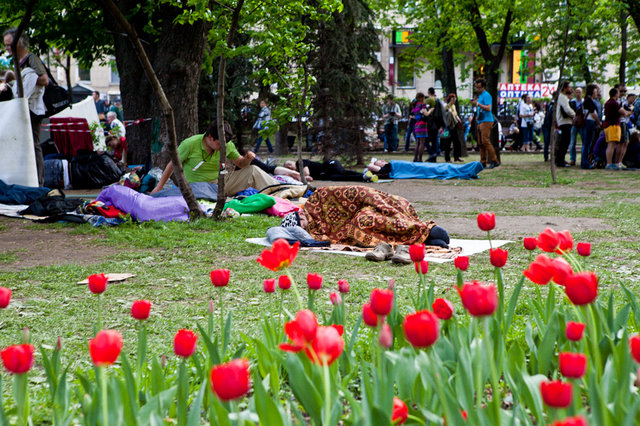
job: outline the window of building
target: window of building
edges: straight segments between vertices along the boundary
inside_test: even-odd
[[[110,68],[111,69],[110,76],[110,82],[114,84],[119,84],[120,82],[120,77],[116,66],[114,65],[116,64],[112,64]]]
[[[79,65],[78,68],[78,79],[82,81],[90,81],[91,79],[91,72],[90,68],[85,68]]]
[[[414,65],[413,60],[406,58],[401,54],[397,58],[397,86],[400,88],[415,88],[415,69]]]

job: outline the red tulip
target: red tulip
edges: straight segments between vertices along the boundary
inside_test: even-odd
[[[89,350],[93,363],[98,367],[108,366],[114,363],[120,354],[123,344],[123,340],[121,334],[115,330],[102,330],[97,333],[95,338],[89,340]]]
[[[394,396],[393,401],[393,405],[391,418],[392,424],[399,425],[403,424],[408,418],[408,408],[406,404],[400,399]]]
[[[501,268],[506,264],[508,255],[508,251],[500,248],[490,249],[490,262],[494,267]]]
[[[216,287],[222,287],[227,286],[230,278],[230,270],[226,269],[219,269],[211,271],[210,276],[212,284]]]
[[[95,274],[88,277],[88,286],[90,291],[95,294],[99,294],[103,293],[106,289],[108,278],[102,273],[100,274]]]
[[[554,422],[551,426],[589,426],[587,420],[582,416],[576,416],[574,417],[566,418],[563,420],[559,420]]]
[[[315,337],[318,326],[317,318],[313,312],[309,310],[302,310],[297,313],[295,319],[286,323],[284,327],[285,332],[291,341],[291,344],[287,343],[280,344],[280,349],[291,352],[297,352],[309,346]]]
[[[572,396],[572,384],[563,382],[559,380],[557,381],[545,381],[541,382],[540,387],[542,398],[545,404],[551,407],[560,408],[566,408],[571,404]]]
[[[561,352],[559,355],[559,369],[562,375],[569,378],[581,378],[585,373],[586,369],[586,365],[587,359],[585,355],[581,353]]]
[[[323,278],[322,275],[311,273],[310,272],[307,276],[307,284],[309,289],[314,290],[319,290],[322,286],[322,282]]]
[[[498,299],[495,286],[493,285],[483,285],[476,281],[471,282],[473,283],[466,282],[461,289],[459,287],[458,289],[463,305],[472,316],[485,316],[493,314],[497,307],[498,303]]]
[[[423,260],[425,255],[425,244],[413,244],[409,246],[409,252],[411,260],[415,263],[415,262],[419,262]]]
[[[292,284],[290,279],[288,275],[280,275],[278,279],[278,285],[280,289],[284,290],[288,290],[291,286]]]
[[[151,304],[150,300],[138,300],[133,302],[131,309],[131,313],[132,317],[138,320],[144,320],[148,318],[150,314]]]
[[[0,308],[4,309],[5,308],[9,305],[12,293],[12,290],[8,288],[4,287],[0,287]]]
[[[558,247],[555,252],[558,254],[563,254],[568,252],[572,250],[574,242],[573,243],[573,238],[568,230],[564,230],[559,232],[558,233],[559,242]]]
[[[553,272],[553,281],[556,283],[564,286],[566,280],[569,276],[573,275],[573,271],[571,265],[562,257],[558,257],[552,261],[551,268]]]
[[[595,273],[589,271],[587,272],[580,272],[567,277],[565,281],[565,292],[567,296],[574,305],[585,305],[593,302],[596,298],[598,294],[598,279]]]
[[[315,337],[311,344],[311,349],[307,348],[306,352],[312,362],[317,364],[330,366],[333,362],[339,358],[344,348],[344,341],[341,335],[341,328],[332,326],[318,326],[316,332]]]
[[[534,237],[525,237],[523,241],[523,244],[525,249],[530,251],[535,250],[537,244],[536,243],[536,238]]]
[[[582,339],[585,327],[585,324],[583,323],[569,321],[566,325],[566,329],[565,331],[567,339],[573,341],[578,341]]]
[[[342,279],[338,281],[338,288],[340,293],[348,293],[350,288],[349,285],[348,281],[344,279]]]
[[[468,269],[469,265],[469,257],[465,256],[459,256],[454,259],[454,266],[461,271],[465,271]]]
[[[636,362],[640,363],[640,335],[635,335],[630,337],[629,342],[630,349],[632,357],[633,357]]]
[[[439,336],[440,326],[438,318],[435,314],[427,310],[422,310],[406,316],[403,323],[404,332],[407,339],[414,347],[421,348],[425,348],[434,344],[437,340]]]
[[[477,216],[477,223],[479,228],[484,231],[489,231],[495,228],[495,214],[493,213],[482,213]]]
[[[427,274],[429,265],[427,261],[423,260],[422,261],[414,263],[416,273],[424,275]]]
[[[536,258],[529,266],[529,268],[523,272],[526,277],[533,282],[540,285],[547,285],[553,276],[554,270],[552,266],[552,259],[544,254],[539,254]]]
[[[196,349],[198,336],[193,331],[186,329],[180,329],[176,334],[174,338],[174,353],[178,356],[185,358],[192,356]]]
[[[432,306],[433,311],[439,319],[443,320],[447,320],[451,318],[455,311],[453,303],[446,299],[442,298],[436,298]]]
[[[371,308],[377,315],[384,316],[388,315],[391,312],[393,304],[393,291],[386,289],[378,289],[376,288],[371,291],[370,298]]]
[[[550,228],[546,228],[543,232],[538,235],[537,240],[537,247],[546,252],[554,252],[559,244],[559,236],[557,232]]]
[[[384,323],[381,328],[379,336],[379,345],[382,347],[387,349],[390,348],[393,342],[393,334],[390,326],[386,323]]]
[[[249,367],[249,363],[247,359],[234,359],[232,361],[212,367],[210,375],[211,385],[212,392],[216,394],[221,401],[230,401],[240,398],[249,392],[251,384]]]
[[[275,291],[276,285],[275,279],[271,278],[272,279],[265,279],[263,283],[263,286],[264,292],[268,293],[272,293]]]
[[[342,299],[340,295],[340,293],[334,292],[330,294],[330,300],[333,305],[337,305],[342,304]]]
[[[34,349],[33,345],[27,344],[21,344],[19,345],[13,345],[6,348],[1,351],[0,354],[3,364],[7,371],[13,374],[22,374],[27,372],[32,368],[34,357]]]
[[[365,303],[362,308],[362,314],[363,320],[366,325],[370,327],[377,327],[381,321],[379,316],[372,310],[370,303]]]
[[[273,271],[277,271],[282,269],[291,265],[297,255],[300,244],[298,241],[292,246],[284,239],[278,239],[273,244],[271,250],[267,249],[263,250],[261,254],[257,259],[257,262],[263,266]]]
[[[580,256],[586,257],[590,256],[591,252],[591,244],[586,242],[581,242],[577,244],[577,251]]]

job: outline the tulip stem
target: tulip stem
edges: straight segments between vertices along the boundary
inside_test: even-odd
[[[218,291],[219,298],[220,312],[220,334],[221,338],[224,338],[224,308],[223,293],[222,291],[224,287],[217,287]]]
[[[98,299],[98,321],[97,319],[98,327],[98,331],[102,330],[102,299],[101,294],[99,294],[97,295]]]
[[[108,408],[107,385],[107,379],[106,374],[105,367],[98,367],[99,374],[100,378],[101,394],[101,405],[102,421],[103,425],[109,425]]]
[[[331,403],[330,380],[329,367],[323,359],[322,366],[323,371],[324,391],[324,415],[323,424],[329,425],[331,417]]]
[[[14,397],[16,401],[17,410],[18,418],[18,424],[24,426],[28,425],[29,411],[29,404],[27,388],[27,373],[14,374]]]
[[[502,275],[501,268],[496,267],[494,271],[499,293],[498,316],[500,323],[504,321],[503,315],[504,309],[504,284]]]
[[[493,349],[490,341],[491,337],[491,328],[490,326],[491,316],[484,317],[485,329],[486,354],[489,355],[489,361],[491,378],[492,398],[492,402],[496,424],[500,425],[500,413],[501,397],[498,388],[498,373],[496,367],[496,361],[494,357]]]
[[[480,364],[479,357],[475,357],[477,364],[475,367],[475,374],[476,396],[476,410],[479,411],[482,407],[482,401],[484,384],[482,381],[482,365]],[[473,335],[470,344],[473,343],[473,338],[475,337],[479,338],[478,321],[472,321]]]
[[[276,314],[277,318],[277,323],[279,329],[281,327],[280,326],[282,318],[282,314],[283,308],[282,310],[284,295],[284,290],[280,289],[278,299],[278,310]]]
[[[490,244],[490,248],[491,250],[493,249],[492,244],[491,235],[490,231],[491,230],[487,231],[489,244]]]
[[[289,278],[291,282],[291,286],[297,299],[298,305],[299,310],[304,310],[301,296],[296,283],[292,276],[291,275],[288,268],[285,268],[286,274]]]

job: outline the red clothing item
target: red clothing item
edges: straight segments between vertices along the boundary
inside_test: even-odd
[[[123,152],[128,153],[127,146],[126,138],[122,137],[120,141],[120,145],[119,148],[113,150],[113,154],[115,162],[118,162],[122,160],[122,156]]]
[[[604,109],[605,119],[603,127],[607,127],[611,125],[620,125],[620,121],[621,115],[619,111],[621,107],[619,103],[615,99],[611,98],[604,104]]]

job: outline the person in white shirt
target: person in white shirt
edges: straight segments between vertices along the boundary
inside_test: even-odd
[[[121,121],[117,119],[117,114],[113,111],[109,111],[107,114],[107,123],[108,129],[112,135],[120,137],[126,137],[126,130],[124,125]]]
[[[534,113],[533,108],[531,103],[532,99],[531,95],[526,95],[525,101],[520,104],[519,114],[522,144],[522,151],[530,151],[530,145],[533,138],[533,119]]]
[[[564,160],[570,143],[571,129],[575,113],[569,103],[569,97],[573,91],[571,83],[567,81],[563,81],[560,86],[560,90],[558,96],[558,100],[556,108],[556,118],[558,129],[558,138],[556,146],[556,153],[555,162],[557,167],[567,167],[570,165]]]

